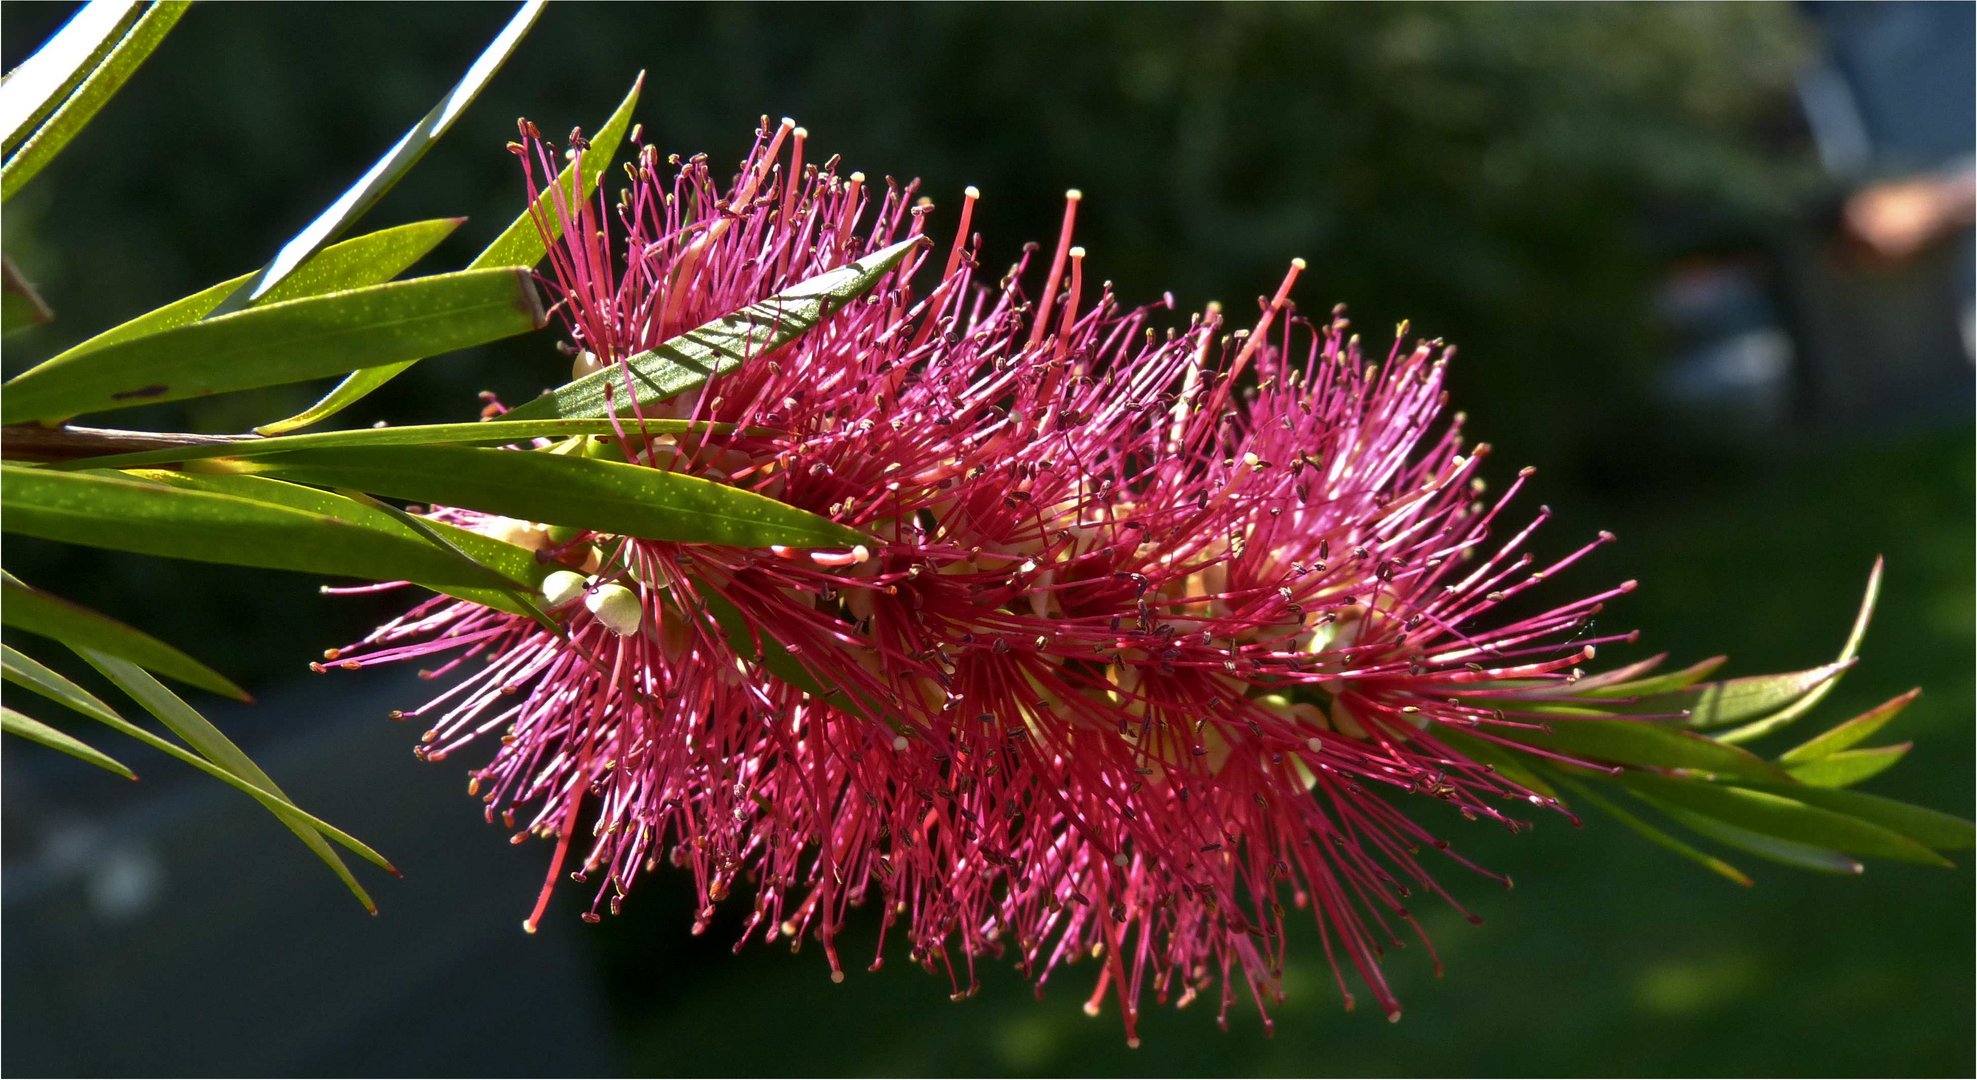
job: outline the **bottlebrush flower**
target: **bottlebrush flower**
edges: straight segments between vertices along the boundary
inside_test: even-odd
[[[1544,606],[1526,596],[1611,536],[1541,565],[1525,548],[1546,511],[1493,540],[1530,470],[1489,498],[1479,472],[1486,455],[1444,411],[1445,347],[1403,343],[1370,361],[1341,312],[1307,321],[1289,301],[1301,261],[1251,319],[1128,305],[1086,279],[1073,192],[1048,264],[1025,255],[1000,279],[983,275],[968,190],[945,255],[915,254],[874,291],[783,348],[650,410],[627,410],[608,450],[631,462],[718,480],[827,516],[872,538],[848,550],[751,549],[552,529],[439,507],[434,516],[526,545],[557,565],[542,594],[567,639],[526,618],[441,597],[334,655],[348,667],[438,656],[451,687],[416,711],[433,762],[480,743],[493,753],[469,784],[490,819],[556,843],[531,930],[564,872],[593,888],[592,921],[661,862],[691,870],[701,899],[700,930],[739,886],[754,890],[744,938],[816,937],[841,981],[835,935],[861,903],[906,939],[908,958],[972,993],[978,959],[1012,960],[1040,986],[1074,959],[1098,960],[1089,1011],[1116,997],[1132,1042],[1141,1002],[1250,998],[1264,1015],[1279,998],[1290,909],[1312,911],[1348,1007],[1350,970],[1391,1019],[1400,1009],[1379,970],[1384,947],[1420,931],[1408,906],[1419,891],[1448,898],[1426,863],[1459,855],[1406,808],[1428,798],[1517,830],[1522,807],[1562,808],[1548,788],[1482,759],[1579,756],[1529,745],[1549,706],[1622,678],[1580,679],[1579,666],[1616,635],[1590,636],[1593,615],[1631,583]],[[552,245],[550,281],[579,372],[614,366],[700,324],[927,228],[934,208],[914,190],[807,161],[804,131],[765,125],[735,179],[722,185],[705,157],[667,161],[643,147],[616,206],[552,198],[563,241]],[[533,199],[556,169],[551,149],[527,126],[519,149]],[[665,436],[641,433],[655,415],[723,424]]]

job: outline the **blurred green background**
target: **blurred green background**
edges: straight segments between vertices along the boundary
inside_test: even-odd
[[[1831,208],[1857,178],[1822,169],[1796,91],[1832,45],[1802,9],[1783,6],[596,6],[554,5],[473,110],[368,220],[367,227],[462,213],[473,219],[426,266],[461,265],[521,206],[521,179],[503,147],[519,114],[554,132],[598,124],[643,68],[645,137],[667,150],[738,160],[761,113],[804,122],[817,159],[834,152],[872,176],[917,177],[941,207],[975,183],[990,265],[1055,230],[1065,187],[1085,191],[1079,237],[1123,297],[1247,305],[1298,254],[1312,263],[1297,296],[1308,312],[1344,300],[1376,347],[1399,319],[1461,345],[1453,391],[1505,477],[1531,462],[1553,553],[1607,527],[1622,538],[1559,582],[1554,596],[1637,577],[1643,587],[1600,618],[1644,635],[1600,660],[1732,653],[1734,674],[1809,667],[1836,652],[1875,554],[1888,556],[1887,588],[1861,664],[1818,715],[1837,720],[1920,683],[1926,692],[1894,729],[1917,752],[1867,789],[1969,815],[1973,797],[1973,445],[1967,359],[1929,355],[1868,311],[1844,343],[1806,329],[1831,297],[1914,296],[1953,275],[1935,253],[1902,267],[1861,267],[1835,251]],[[545,850],[512,851],[458,791],[459,769],[410,762],[410,737],[349,696],[366,676],[288,686],[321,648],[355,639],[396,601],[319,598],[310,579],[66,550],[9,538],[10,570],[187,646],[263,696],[261,709],[216,713],[299,799],[397,858],[410,877],[378,887],[382,919],[352,919],[334,883],[264,821],[229,836],[219,882],[173,838],[216,813],[157,762],[134,787],[6,749],[7,1069],[387,1071],[490,1072],[537,1058],[644,1074],[1968,1074],[1973,1062],[1973,875],[1883,864],[1843,881],[1737,859],[1759,885],[1738,890],[1589,812],[1584,830],[1550,817],[1524,837],[1458,827],[1463,852],[1519,882],[1509,895],[1451,865],[1441,877],[1487,924],[1427,913],[1446,978],[1416,949],[1389,960],[1406,1018],[1342,1014],[1309,932],[1270,1040],[1242,1007],[1223,1035],[1210,1007],[1147,1011],[1142,1050],[1126,1050],[1116,1016],[1084,1017],[1085,970],[1061,971],[1041,1004],[1013,970],[988,970],[980,997],[962,1004],[900,957],[834,987],[820,958],[756,946],[729,956],[736,919],[690,938],[690,884],[657,874],[614,921],[582,928],[567,890],[562,932],[519,935]],[[8,375],[111,323],[262,263],[439,97],[511,13],[505,5],[201,5],[79,141],[7,208],[4,246],[57,311],[56,323],[6,342]],[[349,414],[352,422],[465,419],[482,387],[519,401],[567,370],[546,334],[425,363]],[[1683,284],[1725,276],[1757,284],[1742,317],[1776,327],[1788,359],[1756,389],[1684,396],[1678,376],[1712,328],[1682,314]],[[158,841],[149,872],[163,882],[134,913],[100,912],[102,836],[131,821]],[[140,424],[236,431],[307,405],[324,386],[125,414]],[[67,17],[70,5],[8,3],[0,31],[9,68]],[[458,939],[494,952],[392,950],[401,976],[338,974],[381,941]],[[357,730],[395,756],[374,766],[310,733]],[[421,846],[425,802],[439,794],[460,840]],[[84,1041],[76,1015],[114,1015],[115,1046]],[[138,986],[167,988],[124,1012],[103,1004]],[[1813,360],[1837,352],[1860,367],[1843,379]],[[99,847],[61,847],[83,819]],[[281,992],[221,994],[229,979]],[[455,866],[484,856],[503,877]]]

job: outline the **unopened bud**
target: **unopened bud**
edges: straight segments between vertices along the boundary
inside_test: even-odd
[[[620,636],[628,636],[637,633],[642,620],[642,605],[636,593],[622,585],[608,584],[597,587],[585,599],[586,608],[614,633]]]
[[[568,570],[559,570],[548,575],[544,580],[541,587],[543,597],[551,607],[560,607],[574,600],[586,590],[587,582],[583,575]]]

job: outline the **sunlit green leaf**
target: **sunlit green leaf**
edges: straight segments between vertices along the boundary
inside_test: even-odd
[[[1837,752],[1787,769],[1791,776],[1802,783],[1822,787],[1849,787],[1878,775],[1901,760],[1912,747],[1912,742],[1894,745]]]
[[[1654,696],[1688,688],[1723,666],[1728,657],[1718,656],[1709,658],[1678,671],[1634,679],[1603,681],[1597,675],[1582,681],[1576,693],[1581,696],[1597,698],[1625,698]]]
[[[1496,732],[1500,737],[1567,756],[1590,761],[1640,767],[1693,769],[1718,774],[1763,779],[1784,779],[1781,769],[1746,751],[1722,745],[1695,733],[1667,728],[1641,719],[1586,716],[1573,718],[1561,717],[1550,722],[1550,732],[1505,728]]]
[[[113,709],[78,685],[8,645],[0,644],[0,677],[100,722],[112,725],[122,719]]]
[[[561,235],[562,223],[555,210],[555,198],[551,190],[546,190],[536,199],[532,209],[518,216],[474,261],[471,266],[535,266],[546,254],[545,238],[535,215],[540,215],[551,242]],[[627,94],[602,127],[588,137],[589,148],[582,153],[580,182],[572,177],[578,163],[567,166],[556,179],[556,188],[564,192],[566,201],[580,201],[590,197],[628,131],[645,76],[641,71]]]
[[[342,504],[335,515],[299,509],[260,500],[144,480],[144,475],[48,471],[0,463],[7,508],[0,529],[57,541],[162,556],[384,581],[409,580],[424,584],[496,589],[513,585],[492,570],[474,571],[381,514],[324,492],[315,494]]]
[[[528,0],[470,67],[461,80],[375,164],[318,217],[289,241],[243,291],[230,297],[217,310],[222,316],[267,295],[319,248],[333,240],[378,202],[424,155],[468,107],[529,30],[546,0]],[[391,356],[388,363],[412,358],[407,356]],[[363,365],[352,362],[343,369],[350,370]]]
[[[452,351],[539,328],[546,318],[538,295],[525,270],[492,269],[431,276],[272,304],[105,346],[61,362],[51,361],[10,380],[0,401],[0,419],[7,423],[61,419],[78,414],[299,381],[348,370],[355,366]]]
[[[8,154],[52,112],[66,101],[125,35],[143,13],[142,5],[126,0],[91,0],[74,13],[67,23],[0,81],[0,145]]]
[[[277,784],[208,720],[135,665],[93,650],[77,649],[77,653],[187,743],[203,759],[218,769],[219,773],[236,778],[247,792],[268,807],[311,851],[323,860],[373,915],[378,908],[328,841],[333,841],[394,875],[397,869],[367,845],[299,810]]]
[[[634,400],[640,407],[662,401],[704,384],[708,379],[765,356],[800,336],[827,316],[871,289],[924,239],[915,237],[809,279],[782,293],[716,319],[652,349],[571,382],[505,414],[510,419],[632,415]]]
[[[262,435],[276,435],[313,425],[343,410],[397,376],[417,361],[409,360],[392,364],[367,367],[351,372],[340,384],[312,407],[294,416],[256,428]],[[575,198],[588,198],[627,131],[645,74],[641,72],[627,96],[601,129],[590,140],[590,148],[581,156],[581,193],[573,193]],[[531,212],[525,212],[468,266],[472,268],[536,265],[546,252],[544,238]],[[554,213],[553,196],[546,190],[534,204],[553,238],[561,233],[561,219]],[[571,192],[573,163],[556,179],[559,188]]]
[[[1754,740],[1791,723],[1822,701],[1836,686],[1841,673],[1851,665],[1857,655],[1877,602],[1883,573],[1883,560],[1877,556],[1855,620],[1834,666],[1838,669],[1833,678],[1822,683],[1804,696],[1774,713],[1718,735],[1722,741],[1738,744]]]
[[[1695,729],[1712,729],[1770,713],[1799,700],[1835,677],[1848,665],[1831,664],[1810,670],[1786,674],[1743,677],[1700,684],[1680,690],[1640,697],[1630,701],[1599,701],[1598,707],[1632,715],[1665,718],[1661,723]]]
[[[0,623],[71,645],[88,647],[135,662],[142,667],[199,688],[239,700],[250,700],[249,694],[222,675],[169,644],[97,612],[13,580],[0,581]]]
[[[512,421],[501,420],[331,431],[262,438],[249,436],[229,437],[226,441],[148,450],[64,462],[47,467],[61,469],[94,468],[131,468],[175,464],[219,458],[248,459],[297,450],[366,446],[477,444],[507,445],[537,438],[561,439],[576,436],[610,436],[622,426],[631,436],[694,432],[731,432],[732,424],[653,419],[642,423],[621,423],[608,418],[591,419]]]
[[[162,0],[151,5],[91,70],[88,76],[0,168],[0,202],[9,199],[67,145],[149,57],[189,6],[188,0]]]
[[[1788,766],[1803,764],[1850,748],[1871,737],[1891,721],[1921,693],[1918,687],[1840,724],[1781,754],[1777,761]]]
[[[129,779],[137,780],[136,774],[122,763],[81,741],[55,728],[18,712],[11,708],[0,707],[0,731],[28,739]]]
[[[529,613],[511,602],[508,594],[514,582],[533,589],[560,564],[538,560],[534,552],[497,538],[436,521],[421,521],[422,529],[409,528],[398,515],[353,500],[341,494],[271,478],[236,474],[194,474],[147,472],[142,476],[169,486],[229,496],[330,517],[428,549],[434,545],[429,532],[444,537],[448,551],[427,551],[424,556],[458,564],[454,550],[467,555],[472,562],[499,575],[492,585],[464,585],[422,576],[405,577],[423,587],[516,614]]]
[[[310,288],[328,292],[379,284],[394,278],[425,255],[456,228],[463,219],[438,219],[391,227],[335,244],[317,253],[269,296],[274,301],[296,299],[316,293],[304,291]],[[48,360],[42,366],[61,365],[106,346],[197,323],[255,275],[247,274],[219,283],[134,318],[90,338]]]
[[[1762,790],[1629,772],[1617,778],[1619,783],[1646,796],[1725,822],[1730,825],[1781,839],[1856,855],[1881,857],[1941,866],[1951,864],[1914,838],[1858,816],[1811,803],[1814,795],[1851,795],[1856,793],[1795,785],[1773,785]]]
[[[865,540],[861,533],[819,516],[748,491],[685,474],[570,455],[471,447],[418,446],[414,447],[353,447],[297,451],[257,459],[244,465],[270,476],[327,487],[348,487],[396,498],[467,508],[525,520],[659,540],[751,546],[846,547]]]

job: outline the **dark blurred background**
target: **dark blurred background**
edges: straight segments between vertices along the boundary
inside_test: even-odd
[[[600,123],[641,68],[650,74],[638,117],[662,149],[738,160],[761,113],[803,121],[814,149],[875,176],[919,177],[938,205],[976,183],[991,265],[1055,229],[1065,187],[1085,191],[1080,238],[1125,298],[1248,304],[1299,254],[1312,263],[1297,296],[1308,312],[1343,300],[1379,349],[1398,320],[1459,343],[1455,399],[1497,449],[1498,478],[1535,463],[1553,552],[1609,527],[1623,539],[1558,583],[1559,595],[1637,577],[1644,587],[1600,619],[1643,630],[1642,646],[1600,660],[1732,653],[1734,674],[1810,667],[1836,652],[1875,554],[1888,556],[1887,589],[1860,666],[1816,715],[1832,722],[1920,683],[1926,692],[1893,729],[1918,750],[1867,789],[1969,815],[1972,807],[1973,531],[1970,200],[1972,8],[1967,4],[1586,6],[610,6],[554,5],[476,106],[363,226],[463,214],[472,218],[424,267],[458,267],[520,210],[521,182],[503,145],[523,113],[553,132]],[[1271,1040],[1241,1008],[1223,1035],[1210,1008],[1148,1011],[1144,1049],[1127,1052],[1115,1013],[1085,1018],[1081,968],[1062,973],[1041,1004],[1013,971],[992,970],[965,1004],[902,958],[833,987],[820,958],[757,946],[729,956],[734,920],[691,938],[689,882],[660,873],[604,926],[582,926],[572,892],[538,937],[519,932],[548,853],[481,825],[458,765],[420,766],[384,713],[426,689],[398,672],[308,676],[318,650],[358,638],[399,601],[324,598],[302,577],[77,551],[8,537],[10,570],[183,645],[257,692],[257,706],[210,710],[305,806],[374,843],[408,874],[373,883],[384,914],[370,920],[269,817],[208,779],[133,752],[136,786],[14,743],[4,747],[4,1070],[13,1073],[548,1073],[1969,1074],[1973,1060],[1973,874],[1876,863],[1859,879],[1831,879],[1737,858],[1759,883],[1745,892],[1646,844],[1609,819],[1541,820],[1535,835],[1459,834],[1465,852],[1519,882],[1510,896],[1450,865],[1442,877],[1488,924],[1428,914],[1446,979],[1416,949],[1389,962],[1407,1018],[1342,1013],[1308,931]],[[512,11],[506,5],[201,5],[67,153],[8,207],[3,244],[57,312],[54,324],[6,341],[8,375],[110,324],[262,263],[442,95]],[[427,362],[346,415],[353,424],[468,418],[483,387],[519,400],[568,370],[546,334]],[[234,431],[296,411],[325,386],[124,414],[134,424]],[[68,17],[68,4],[6,3],[0,30],[9,69]]]

